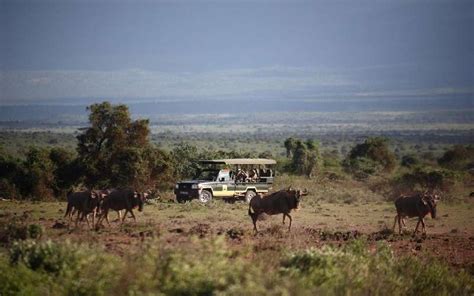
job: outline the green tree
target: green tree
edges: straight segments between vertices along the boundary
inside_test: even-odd
[[[52,162],[54,166],[53,174],[54,176],[54,180],[53,189],[56,196],[65,197],[67,192],[71,189],[72,186],[78,183],[82,174],[81,167],[76,156],[73,151],[58,147],[53,147],[49,153],[49,157]]]
[[[305,143],[300,140],[295,140],[295,148],[293,153],[292,164],[293,170],[296,174],[308,176],[307,177],[311,178],[318,165],[319,159],[320,161],[319,144],[312,140],[307,140]]]
[[[292,157],[297,147],[297,140],[291,137],[289,137],[284,141],[284,145],[286,149],[286,153],[287,157],[288,158]]]
[[[149,141],[149,121],[145,119],[132,120],[127,105],[112,105],[108,101],[88,106],[90,127],[84,129],[82,133],[77,137],[78,141],[77,151],[84,174],[84,182],[87,186],[97,188],[134,186],[138,187],[153,183],[151,178],[157,174],[153,165],[158,165],[153,157],[158,154],[150,153],[151,145]]]
[[[5,152],[1,146],[0,148],[0,198],[4,198],[15,199],[19,196],[20,192],[18,190],[16,185],[16,181],[20,180],[22,175],[22,168],[19,160],[12,157]]]
[[[396,162],[395,154],[388,148],[388,139],[380,137],[369,137],[364,142],[353,147],[346,158],[343,163],[347,170],[356,175],[365,176],[381,171],[389,172],[395,168]]]
[[[467,146],[457,145],[452,148],[446,151],[441,158],[438,159],[438,163],[442,166],[449,169],[458,170],[467,169],[474,166],[474,146],[471,145]]]
[[[196,161],[198,160],[200,156],[196,147],[185,143],[181,143],[174,148],[171,152],[172,157],[175,165],[175,171],[176,175],[179,179],[186,178],[190,178],[196,175],[199,169],[198,165]],[[204,158],[209,158],[209,155],[206,157]]]
[[[49,156],[49,149],[32,147],[26,154],[26,157],[23,163],[23,169],[22,176],[17,179],[16,183],[20,189],[24,197],[28,197],[32,199],[39,200],[50,199],[54,198],[54,193],[53,188],[55,187],[54,170],[54,165]]]

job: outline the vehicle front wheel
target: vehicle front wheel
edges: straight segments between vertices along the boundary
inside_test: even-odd
[[[200,194],[199,195],[199,201],[203,203],[206,203],[212,200],[212,193],[210,191],[206,190],[202,190]]]
[[[252,190],[248,190],[245,195],[245,199],[247,203],[250,203],[251,199],[256,196],[256,192]]]

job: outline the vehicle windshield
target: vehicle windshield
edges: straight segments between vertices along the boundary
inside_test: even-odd
[[[200,180],[212,181],[216,181],[219,171],[220,170],[216,170],[212,169],[210,170],[201,170],[197,175],[195,178],[195,179]]]

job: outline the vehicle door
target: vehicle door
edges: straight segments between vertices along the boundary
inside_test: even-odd
[[[216,188],[219,193],[220,196],[233,196],[235,192],[235,187],[236,185],[234,180],[231,175],[231,171],[229,170],[221,170],[219,173],[217,180],[218,180],[218,184],[214,190],[216,193]]]

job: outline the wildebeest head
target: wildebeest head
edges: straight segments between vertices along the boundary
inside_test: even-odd
[[[85,206],[87,210],[87,211],[91,211],[98,207],[99,205],[100,200],[99,195],[95,190],[91,190],[88,198],[85,202]]]
[[[437,201],[439,200],[439,196],[435,194],[424,194],[424,196],[422,198],[423,202],[430,210],[431,216],[433,219],[436,218],[436,209]]]
[[[298,209],[301,197],[308,194],[307,190],[305,189],[304,191],[297,189],[292,189],[290,186],[287,191],[293,198],[294,196],[294,204],[292,205],[294,209]]]
[[[137,204],[138,205],[138,209],[141,213],[143,211],[143,207],[148,195],[148,193],[146,192],[134,192],[134,196]]]

